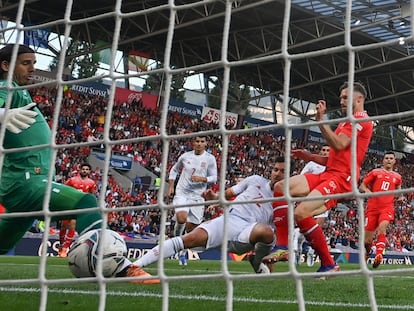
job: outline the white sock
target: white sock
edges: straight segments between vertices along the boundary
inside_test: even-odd
[[[125,258],[124,263],[123,262],[122,266],[119,267],[117,272],[120,272],[133,263],[127,258]]]
[[[164,251],[164,258],[167,258],[172,256],[181,250],[184,249],[183,241],[181,237],[174,237],[168,240],[167,240],[163,243]],[[149,251],[134,263],[140,267],[144,267],[148,265],[158,261],[159,259],[159,246],[156,246]]]
[[[179,224],[181,223],[176,222],[174,228],[174,236],[179,236],[183,235],[185,228],[185,223],[183,224]]]

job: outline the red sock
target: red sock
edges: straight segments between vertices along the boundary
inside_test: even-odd
[[[326,243],[326,238],[321,227],[317,224],[313,217],[311,216],[296,222],[300,229],[300,232],[304,234],[307,240],[315,250],[318,254],[321,261],[321,266],[327,266],[334,265],[334,262],[332,258]]]
[[[275,210],[273,216],[275,228],[276,238],[276,245],[279,246],[283,246],[288,247],[288,212],[287,208],[279,208]]]
[[[63,247],[65,248],[69,248],[73,240],[73,238],[75,234],[76,231],[73,229],[69,229],[67,234],[66,237],[66,241],[64,243]]]
[[[386,238],[385,234],[378,234],[377,238],[376,247],[376,255],[381,254],[383,254],[385,248],[386,242]]]
[[[66,233],[66,229],[62,229],[61,227],[59,234],[59,237],[60,247],[64,247],[63,246],[65,239]]]

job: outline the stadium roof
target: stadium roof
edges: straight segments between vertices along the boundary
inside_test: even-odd
[[[261,96],[276,95],[283,96],[284,69],[287,60],[282,57],[289,55],[291,63],[290,78],[290,97],[313,102],[322,97],[331,105],[338,107],[338,87],[348,76],[350,54],[346,44],[345,21],[347,1],[323,0],[292,0],[289,25],[287,54],[282,51],[283,24],[285,11],[285,0],[233,0],[227,56],[231,67],[231,79],[243,84],[251,85],[262,92]],[[414,110],[414,50],[411,21],[412,11],[409,0],[352,0],[352,10],[349,14],[350,40],[355,53],[355,79],[364,82],[368,89],[369,97],[366,107],[371,115],[394,114],[390,124],[413,125],[413,115],[403,116],[395,114]],[[224,67],[221,58],[226,5],[224,0],[208,0],[202,1],[176,0],[174,7],[177,11],[172,46],[171,63],[178,68],[187,67],[197,72],[201,72],[220,77]],[[170,8],[167,0],[124,0],[118,11],[123,14],[118,48],[125,51],[134,50],[150,53],[154,59],[163,60],[167,38],[170,13]],[[82,40],[112,42],[116,25],[115,1],[111,0],[95,1],[74,1],[70,10],[71,29],[70,36]],[[47,26],[54,32],[63,34],[67,0],[44,1],[27,0],[21,22]],[[16,22],[18,4],[13,1],[3,0],[0,15]],[[309,108],[305,103],[296,113],[305,115]],[[205,63],[210,63],[210,68],[204,67]]]

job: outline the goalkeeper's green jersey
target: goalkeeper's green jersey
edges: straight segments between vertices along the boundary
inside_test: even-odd
[[[22,180],[29,174],[44,175],[48,176],[51,160],[51,148],[47,146],[42,148],[25,151],[18,150],[12,153],[6,153],[4,157],[0,186],[0,195],[5,195],[14,189],[13,180]],[[3,145],[5,149],[10,149],[49,144],[51,140],[51,132],[49,126],[44,117],[37,107],[33,109],[39,114],[35,117],[36,121],[27,129],[23,130],[18,135],[6,130]],[[8,94],[12,96],[10,108],[16,108],[25,106],[33,101],[28,91],[24,89],[16,90],[6,90],[6,81],[0,81],[0,107],[4,108],[7,100]],[[19,87],[14,81],[12,87]]]

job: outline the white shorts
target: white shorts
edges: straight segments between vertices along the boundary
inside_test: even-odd
[[[329,215],[329,210],[326,210],[326,211],[318,215],[315,215],[314,218],[327,218]]]
[[[256,223],[249,222],[236,216],[229,215],[227,219],[227,233],[228,251],[238,254],[243,254],[253,249],[254,245],[250,244],[250,235]],[[224,216],[219,217],[202,223],[198,226],[208,232],[208,238],[206,246],[206,249],[216,248],[222,246],[224,235]]]
[[[204,209],[205,209],[204,205],[197,205],[195,206],[181,207],[175,208],[175,213],[183,211],[187,212],[187,222],[199,225],[204,219]],[[197,199],[184,197],[185,196],[175,196],[173,200],[173,205],[189,205],[191,204],[204,202],[204,199],[202,198]],[[176,220],[175,214],[172,220]]]

